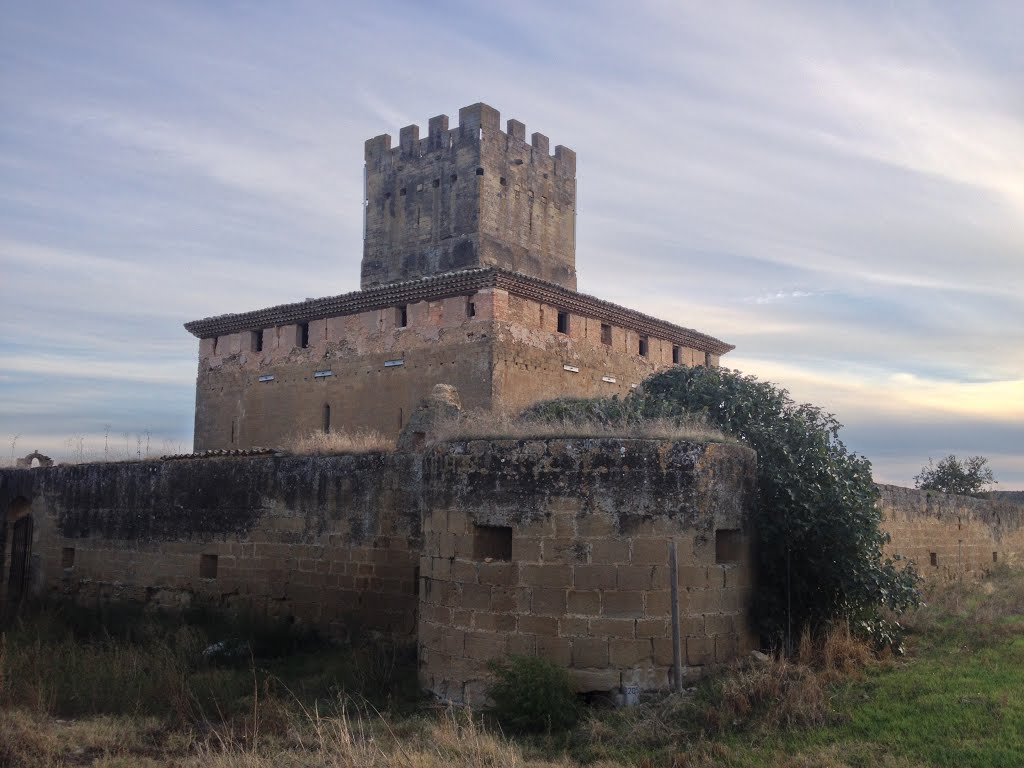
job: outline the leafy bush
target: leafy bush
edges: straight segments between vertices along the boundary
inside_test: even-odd
[[[565,730],[575,725],[579,715],[579,706],[566,670],[548,660],[527,656],[511,656],[506,659],[493,661],[488,665],[497,679],[487,692],[493,703],[490,711],[507,729],[522,732],[555,732]]]
[[[754,601],[755,619],[764,636],[772,642],[799,635],[803,628],[822,629],[830,619],[843,616],[856,620],[876,619],[882,607],[899,612],[918,603],[917,576],[912,567],[901,568],[882,554],[889,537],[880,530],[881,513],[876,505],[877,493],[868,459],[848,451],[839,437],[840,422],[818,407],[793,402],[786,390],[724,368],[679,367],[655,375],[645,382],[639,395],[644,416],[661,418],[678,413],[703,414],[709,422],[758,452],[758,511],[754,523],[757,545],[757,595]]]
[[[983,496],[988,486],[997,482],[991,469],[987,465],[988,461],[986,457],[974,456],[961,461],[956,456],[951,454],[934,465],[930,457],[928,466],[922,468],[921,472],[914,477],[915,487],[925,490],[933,490],[945,493],[972,496]]]

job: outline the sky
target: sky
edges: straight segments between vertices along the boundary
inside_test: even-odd
[[[950,453],[987,456],[1002,489],[1024,489],[1024,45],[1024,2],[988,2],[534,2],[65,2],[0,0],[0,451],[6,462],[37,449],[60,460],[190,451],[198,341],[181,327],[185,321],[359,289],[363,141],[445,113],[456,123],[459,108],[482,100],[578,153],[577,269],[580,290],[715,336],[737,346],[722,364],[771,381],[838,416],[845,445],[871,459],[877,481],[909,485],[921,467]]]

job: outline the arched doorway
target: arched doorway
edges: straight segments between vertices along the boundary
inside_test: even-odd
[[[27,499],[18,496],[10,505],[5,521],[5,534],[3,538],[3,552],[9,565],[7,569],[1,568],[4,561],[0,560],[0,572],[6,569],[6,581],[4,592],[4,604],[7,613],[16,609],[28,592],[30,585],[32,539],[33,531],[33,520],[30,512],[31,506]]]

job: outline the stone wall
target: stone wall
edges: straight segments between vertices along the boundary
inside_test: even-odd
[[[477,441],[436,446],[426,454],[424,540],[419,634],[422,684],[444,700],[481,703],[488,678],[487,661],[509,654],[536,654],[568,667],[579,691],[657,690],[669,687],[672,662],[670,541],[677,542],[683,660],[686,680],[757,645],[747,629],[746,610],[751,591],[749,524],[754,498],[754,453],[736,445],[607,440]]]
[[[973,498],[880,484],[883,529],[892,537],[886,551],[913,561],[922,575],[928,579],[950,580],[964,576],[979,578],[999,563],[1019,567],[1024,564],[1024,507],[1009,500]]]
[[[0,472],[0,510],[26,507],[34,522],[31,580],[35,594],[65,594],[91,605],[100,600],[128,600],[178,607],[196,603],[251,611],[273,617],[289,617],[339,633],[354,624],[406,636],[415,630],[420,533],[419,464],[412,456],[369,454],[355,456],[222,458],[82,465]],[[9,573],[3,572],[0,597],[5,597]]]

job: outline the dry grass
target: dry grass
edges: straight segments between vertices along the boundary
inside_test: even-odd
[[[395,448],[395,441],[378,432],[370,430],[358,430],[351,432],[340,431],[327,433],[319,431],[293,437],[286,441],[282,447],[286,451],[299,455],[329,455],[380,452],[392,452]]]
[[[437,423],[428,438],[431,443],[473,439],[617,438],[704,442],[724,442],[728,440],[722,432],[710,427],[697,417],[686,419],[658,419],[610,422],[593,419],[549,419],[479,411],[468,411],[454,419]]]

